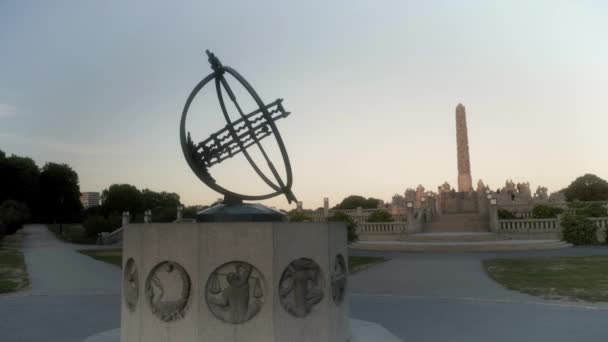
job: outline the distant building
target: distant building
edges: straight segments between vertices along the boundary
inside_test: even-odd
[[[101,205],[100,204],[100,193],[98,192],[83,192],[82,194],[81,192],[80,200],[82,204],[85,209],[88,208]]]

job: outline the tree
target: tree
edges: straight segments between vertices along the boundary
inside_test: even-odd
[[[38,167],[31,158],[23,157],[13,155],[7,158],[0,158],[0,203],[9,199],[21,202],[25,204],[32,210],[37,210],[39,201],[39,183],[40,171]]]
[[[352,195],[345,198],[340,204],[336,205],[333,209],[340,210],[352,209],[356,209],[357,207],[361,207],[365,209],[371,209],[378,208],[380,201],[379,199],[371,198],[366,199],[362,196],[356,195]]]
[[[388,212],[384,210],[379,210],[381,211],[376,211],[369,215],[367,219],[367,222],[391,222],[394,220],[393,219],[392,215]]]
[[[160,208],[173,208],[176,210],[177,207],[181,205],[180,199],[179,195],[175,193],[161,192],[155,192],[145,188],[142,192],[142,203],[144,210]]]
[[[576,200],[583,201],[604,201],[608,200],[608,182],[598,176],[591,174],[586,174],[576,179],[565,189],[563,191],[567,201],[572,201]]]
[[[356,233],[356,224],[352,219],[351,217],[346,214],[342,212],[336,212],[335,214],[328,218],[328,221],[338,222],[342,222],[346,223],[347,227],[347,238],[349,243],[354,242],[358,240],[358,237]]]
[[[40,218],[47,222],[72,222],[80,220],[83,208],[80,199],[80,190],[78,174],[67,164],[47,163],[42,169],[40,176],[40,196],[43,206],[40,207]]]
[[[104,212],[108,215],[119,215],[125,211],[129,211],[133,215],[143,210],[143,198],[142,194],[135,186],[127,184],[114,184],[102,192],[102,204]]]

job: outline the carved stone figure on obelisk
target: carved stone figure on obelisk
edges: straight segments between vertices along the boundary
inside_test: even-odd
[[[468,139],[465,108],[461,103],[456,108],[456,123],[457,145],[458,178],[458,192],[468,192],[473,191],[470,165]]]

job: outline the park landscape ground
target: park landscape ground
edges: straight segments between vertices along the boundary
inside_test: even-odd
[[[608,311],[606,272],[600,272],[608,256],[608,247],[585,247],[550,251],[499,253],[455,253],[449,254],[364,252],[350,251],[359,263],[386,259],[386,261],[352,274],[350,278],[351,317],[379,323],[404,341],[538,341],[542,340],[561,341],[605,341],[607,334],[605,327]],[[0,296],[0,341],[82,341],[88,336],[120,327],[120,270],[115,263],[120,259],[116,249],[108,251],[107,247],[71,244],[60,241],[42,225],[29,225],[23,230],[21,247],[29,277],[29,286],[25,289]],[[484,268],[484,262],[493,278],[503,281],[510,287],[541,295],[545,284],[530,284],[521,280],[526,278],[522,265],[532,268],[531,273],[550,272],[541,279],[551,278],[550,273],[567,269],[572,262],[583,262],[586,267],[577,266],[572,277],[563,280],[562,286],[585,286],[584,277],[594,276],[593,286],[587,286],[594,295],[574,289],[568,293],[546,293],[545,298],[507,289],[488,276]],[[515,264],[520,272],[513,275],[509,264]],[[575,298],[582,293],[586,302]],[[90,255],[103,258],[105,262],[94,259]],[[578,283],[572,283],[572,278],[580,278]]]

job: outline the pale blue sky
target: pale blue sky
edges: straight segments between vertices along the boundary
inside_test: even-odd
[[[278,123],[294,168],[294,191],[307,208],[320,206],[325,195],[334,203],[351,193],[388,199],[395,193],[420,184],[434,190],[445,180],[454,184],[457,177],[454,108],[461,101],[467,110],[473,182],[481,178],[495,188],[509,178],[557,190],[587,171],[608,179],[607,129],[608,71],[608,3],[604,1],[248,1],[0,1],[0,148],[8,153],[31,156],[41,165],[47,161],[68,162],[79,173],[82,191],[99,191],[114,183],[130,183],[139,187],[178,192],[187,204],[206,204],[219,196],[201,184],[187,166],[179,148],[178,121],[186,97],[195,84],[210,71],[204,51],[211,48],[225,63],[238,69],[268,102],[281,97],[293,115]],[[236,190],[255,192],[265,190],[236,159],[211,171]],[[202,137],[221,126],[216,100],[208,95],[196,106],[199,110],[189,126]],[[265,203],[287,208],[285,198],[276,198]]]

